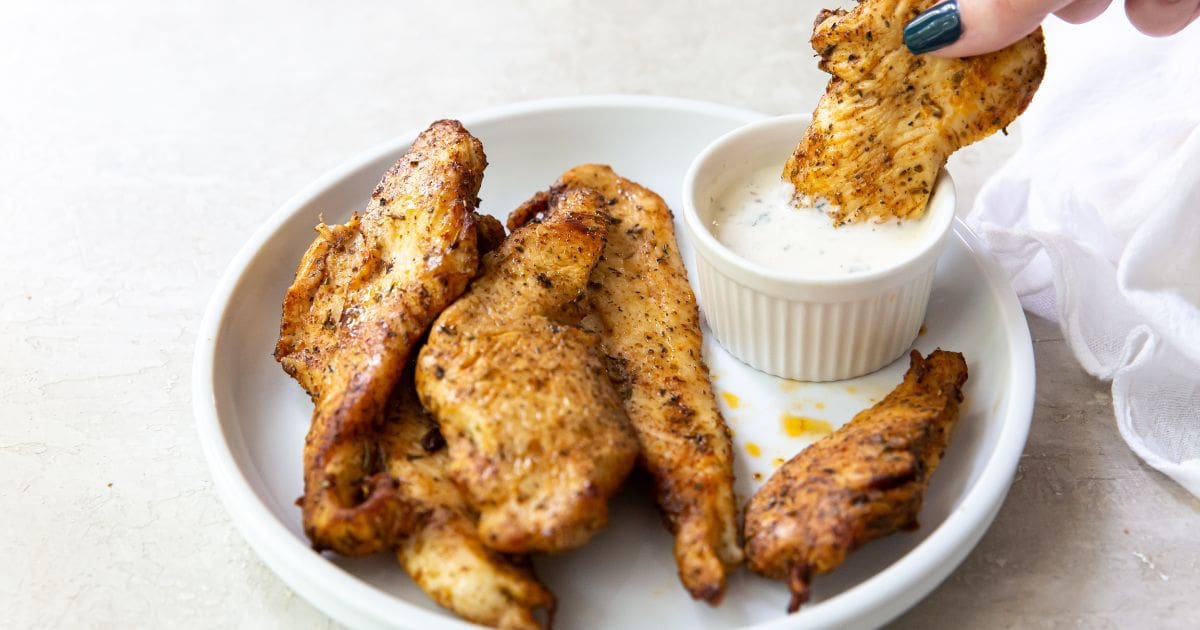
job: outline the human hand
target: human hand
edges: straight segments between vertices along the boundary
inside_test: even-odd
[[[999,50],[1017,41],[1034,30],[1051,12],[1068,23],[1078,24],[1089,21],[1103,13],[1112,0],[947,0],[928,9],[909,22],[904,31],[904,42],[914,54],[932,53],[944,57],[966,57]],[[1125,11],[1130,21],[1139,31],[1152,36],[1168,36],[1180,31],[1200,15],[1200,0],[1125,0]]]

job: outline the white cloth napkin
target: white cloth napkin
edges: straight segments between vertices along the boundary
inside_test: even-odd
[[[1074,27],[1050,17],[1046,24],[1048,67],[1042,86],[1021,121],[1022,146],[983,187],[968,220],[1009,273],[1026,310],[1058,321],[1081,366],[1100,379],[1111,380],[1115,415],[1121,435],[1142,459],[1200,497],[1200,22],[1167,40],[1147,38],[1129,25],[1118,2],[1093,23]]]

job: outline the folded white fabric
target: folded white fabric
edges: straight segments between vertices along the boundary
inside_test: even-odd
[[[1111,383],[1118,428],[1134,452],[1200,497],[1200,22],[1171,38],[1153,39],[1135,32],[1117,3],[1089,25],[1071,26],[1052,18],[1046,24],[1048,67],[1042,86],[1020,121],[1022,144],[1013,157],[984,185],[968,220],[1008,271],[1026,310],[1056,320],[1085,370]]]

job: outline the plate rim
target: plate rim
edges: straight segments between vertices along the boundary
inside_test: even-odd
[[[291,588],[323,612],[352,625],[471,628],[478,626],[388,595],[312,551],[297,539],[260,499],[239,465],[221,423],[214,388],[215,351],[231,298],[262,246],[303,206],[334,183],[369,164],[412,143],[421,128],[411,129],[350,158],[302,188],[265,219],[230,260],[211,294],[195,342],[192,370],[192,407],[203,452],[219,496],[236,528],[264,563]],[[1036,378],[1032,344],[1023,311],[1006,275],[966,224],[956,217],[952,231],[981,270],[1005,321],[1010,358],[1008,409],[995,446],[979,476],[957,506],[928,537],[882,571],[834,597],[811,606],[803,613],[745,627],[757,630],[775,630],[802,626],[871,625],[887,622],[923,598],[948,576],[975,546],[1000,509],[1011,484],[1032,420]],[[510,118],[553,112],[589,109],[653,109],[719,116],[747,122],[767,115],[747,109],[705,101],[659,96],[623,95],[594,95],[534,100],[487,109],[458,117],[468,128]]]

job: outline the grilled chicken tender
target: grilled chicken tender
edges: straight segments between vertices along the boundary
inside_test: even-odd
[[[555,597],[535,578],[524,557],[510,557],[494,552],[483,545],[476,532],[476,517],[447,473],[448,456],[436,424],[419,403],[410,372],[397,388],[390,404],[381,440],[388,474],[395,479],[404,480],[405,497],[422,515],[416,530],[399,544],[396,553],[401,564],[419,586],[437,603],[471,622],[500,628],[537,629],[544,626],[538,620],[537,611],[543,611],[548,621],[555,607]]]
[[[362,215],[342,225],[318,225],[318,235],[302,259],[294,282],[285,295],[280,337],[274,354],[285,370],[298,381],[314,400],[315,408],[304,449],[305,490],[301,502],[305,530],[316,549],[331,549],[345,555],[363,555],[390,548],[413,527],[416,513],[403,497],[399,483],[383,471],[377,438],[387,402],[416,343],[424,335],[434,318],[463,291],[478,267],[475,207],[486,161],[481,144],[456,121],[438,121],[419,136],[408,153],[386,172]]]
[[[746,552],[750,569],[769,577],[787,580],[792,596],[788,610],[793,612],[808,599],[810,576],[827,573],[841,564],[850,552],[867,542],[902,529],[916,529],[918,513],[931,475],[937,467],[958,417],[962,386],[967,378],[967,366],[961,354],[938,349],[924,359],[914,349],[903,382],[876,405],[859,413],[837,432],[813,444],[782,466],[750,500],[745,517]]]
[[[437,419],[449,448],[449,472],[480,516],[478,535],[489,548],[505,552],[560,551],[580,546],[607,522],[607,500],[617,490],[635,462],[638,446],[607,373],[598,337],[579,328],[579,308],[589,276],[603,248],[607,226],[604,200],[594,191],[576,190],[552,195],[540,194],[521,211],[546,217],[514,232],[496,250],[484,257],[482,273],[467,293],[439,317],[418,360],[417,385],[421,400]]]
[[[701,352],[702,341],[697,304],[677,247],[671,211],[659,195],[616,174],[608,165],[584,165],[565,172],[556,187],[561,190],[595,189],[606,199],[610,217],[606,249],[591,275],[589,293],[613,377],[641,446],[642,461],[655,480],[658,501],[676,538],[675,553],[681,579],[691,596],[717,604],[723,596],[727,571],[741,562],[733,484],[733,455],[730,433],[718,409]]]
[[[833,75],[813,115],[813,121],[785,168],[784,178],[796,186],[797,202],[821,207],[824,201],[835,224],[921,217],[938,174],[952,152],[1006,127],[1027,107],[1041,81],[1046,63],[1041,28],[1002,51],[964,59],[948,59],[912,55],[903,44],[903,26],[920,12],[941,0],[861,0],[853,10],[824,10],[817,19],[811,41],[820,58],[820,68]]]

